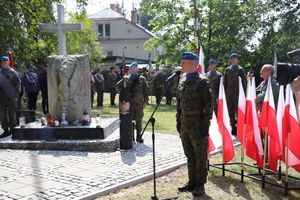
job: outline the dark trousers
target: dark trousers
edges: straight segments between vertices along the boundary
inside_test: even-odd
[[[97,106],[103,106],[103,91],[98,91],[97,94]]]
[[[116,92],[115,88],[110,88],[110,97],[111,105],[115,105],[115,100]]]
[[[21,110],[22,106],[22,101],[23,93],[19,93],[17,105],[17,110]]]
[[[16,126],[17,123],[16,118],[16,109],[17,105],[12,102],[5,100],[0,102],[0,107],[1,125],[4,130],[5,133],[9,133],[12,134],[15,126]],[[7,129],[10,128],[10,130]]]
[[[49,112],[48,101],[48,96],[47,92],[42,92],[42,109],[44,114],[50,113]]]
[[[36,110],[36,104],[37,100],[38,92],[27,92],[28,98],[28,109],[31,110]]]
[[[91,91],[91,107],[93,107],[94,97],[95,92]]]

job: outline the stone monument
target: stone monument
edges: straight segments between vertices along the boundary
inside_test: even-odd
[[[48,73],[47,77],[48,83],[48,90],[49,112],[57,119],[61,120],[62,111],[64,107],[67,109],[67,121],[72,122],[76,121],[76,120],[80,121],[85,110],[86,111],[91,114],[91,102],[89,72],[89,60],[88,55],[69,55],[65,56],[60,55],[56,56],[48,56]]]

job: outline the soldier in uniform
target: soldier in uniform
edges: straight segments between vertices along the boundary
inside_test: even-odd
[[[232,128],[232,135],[236,135],[236,131],[237,131],[236,127],[237,119],[236,121],[238,103],[239,89],[239,82],[238,77],[241,77],[242,82],[244,89],[245,92],[246,90],[246,81],[247,83],[245,71],[239,64],[238,66],[239,58],[240,56],[236,53],[232,53],[230,57],[230,59],[231,65],[225,69],[224,74],[224,89],[226,94],[226,98],[227,102],[229,115],[230,119],[230,123]]]
[[[46,63],[45,64],[44,63],[42,67],[43,69],[43,70],[38,76],[39,83],[42,95],[42,109],[44,114],[47,114],[49,112],[48,105],[48,95],[47,78],[47,73],[48,67]]]
[[[34,71],[34,65],[31,63],[30,62],[27,66],[28,72],[25,73],[24,78],[24,83],[25,91],[27,92],[28,100],[28,109],[31,110],[36,110],[36,106],[37,98],[40,88],[39,83],[38,76]]]
[[[117,75],[115,71],[115,68],[113,67],[110,68],[110,73],[108,75],[108,85],[110,93],[110,101],[112,106],[116,105],[115,102],[116,91]]]
[[[98,106],[102,107],[103,105],[103,101],[104,85],[104,78],[102,74],[101,75],[101,71],[99,67],[96,71],[96,74],[94,76],[95,83],[95,87],[97,95],[97,106],[100,107]]]
[[[142,120],[144,113],[143,111],[145,107],[148,100],[149,88],[148,84],[144,76],[138,74],[138,63],[134,62],[130,64],[129,75],[125,76],[122,80],[118,82],[116,88],[119,93],[124,87],[124,81],[125,81],[131,95],[131,105],[130,103],[131,108],[130,108],[133,114],[133,118],[136,122],[136,134],[137,132],[136,141],[142,143],[143,143],[143,140],[141,136],[142,126]]]
[[[153,81],[153,86],[154,92],[156,99],[156,104],[158,104],[161,100],[164,97],[162,96],[164,92],[164,82],[165,84],[164,74],[162,72],[158,72],[154,78]]]
[[[2,135],[0,137],[5,137],[10,135],[13,134],[14,128],[16,125],[16,112],[19,93],[20,92],[21,82],[16,72],[16,71],[9,67],[9,59],[7,56],[3,56],[1,59],[0,83],[0,110],[1,124],[4,131]]]
[[[188,182],[184,185],[178,188],[179,192],[192,191],[193,196],[197,197],[202,196],[205,194],[204,184],[206,183],[207,175],[207,159],[208,137],[209,126],[212,115],[212,98],[208,80],[205,76],[199,75],[197,70],[198,60],[198,56],[190,52],[183,52],[180,57],[181,61],[180,64],[184,73],[180,77],[178,86],[177,97],[177,111],[176,118],[177,124],[177,129],[180,134],[184,151],[187,158],[188,172]]]
[[[208,61],[208,67],[209,71],[204,75],[208,78],[209,82],[209,85],[212,91],[212,100],[213,98],[212,105],[214,110],[217,115],[217,104],[219,92],[220,78],[221,80],[222,75],[220,72],[216,71],[217,61],[216,61],[212,59]]]

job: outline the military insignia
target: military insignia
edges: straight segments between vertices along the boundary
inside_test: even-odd
[[[130,103],[128,102],[122,101],[124,102],[120,102],[120,113],[123,115],[129,114],[130,107]]]

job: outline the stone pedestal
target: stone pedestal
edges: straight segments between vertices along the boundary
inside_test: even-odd
[[[296,99],[296,107],[298,118],[299,120],[300,118],[300,76],[299,76],[295,79],[293,80],[295,81],[293,81],[291,86]]]
[[[90,68],[88,55],[69,55],[65,56],[59,55],[48,57],[48,71],[47,75],[48,87],[48,92],[49,112],[54,115],[55,119],[61,119],[61,113],[64,106],[67,108],[67,121],[72,122],[77,121],[75,120],[81,121],[84,110],[91,114],[91,102],[90,87],[89,72]]]

